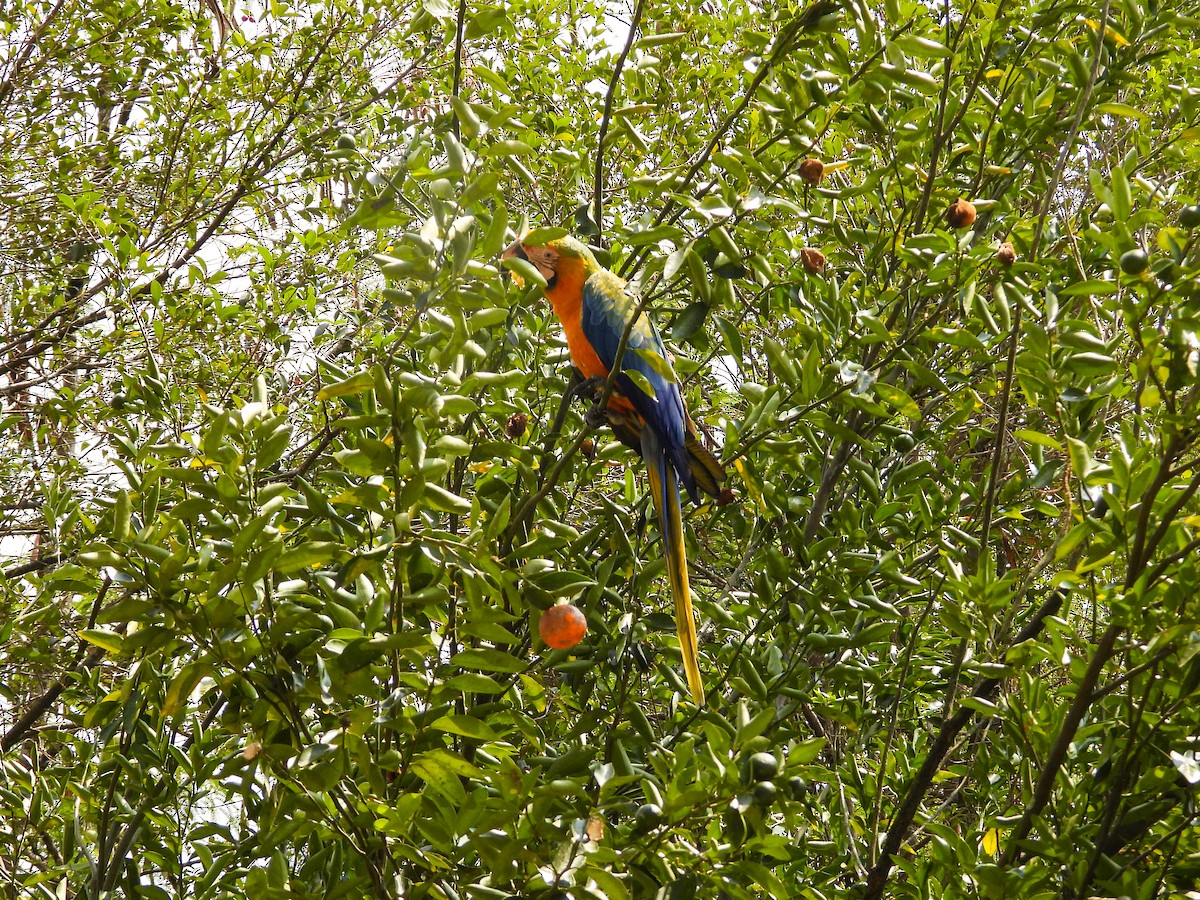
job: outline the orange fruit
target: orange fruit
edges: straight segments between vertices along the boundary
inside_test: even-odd
[[[561,604],[552,607],[542,614],[539,624],[539,632],[542,640],[553,649],[568,649],[577,645],[585,635],[587,628],[585,615],[576,607],[569,604]]]

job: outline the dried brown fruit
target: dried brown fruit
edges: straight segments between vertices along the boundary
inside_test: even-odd
[[[581,442],[580,451],[584,458],[590,461],[594,459],[596,454],[596,449],[594,440],[591,438],[586,438]]]
[[[825,258],[822,252],[816,249],[806,247],[801,249],[800,254],[800,260],[805,270],[810,273],[817,274],[822,273],[825,267]]]
[[[722,489],[718,498],[715,504],[719,507],[730,505],[736,502],[736,496],[731,488],[727,488]]]
[[[523,436],[526,432],[528,421],[528,416],[523,413],[519,412],[511,415],[507,421],[505,427],[505,431],[508,437],[515,440]]]
[[[1011,267],[1016,262],[1016,252],[1012,242],[1005,242],[1000,245],[996,257],[999,263],[1007,267]]]
[[[817,185],[822,181],[824,173],[824,164],[821,160],[813,158],[807,158],[799,166],[798,172],[802,180],[810,185]]]
[[[947,210],[945,218],[947,223],[951,228],[958,229],[970,227],[976,220],[976,207],[964,198],[958,198]]]

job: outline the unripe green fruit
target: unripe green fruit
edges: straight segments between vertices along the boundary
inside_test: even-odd
[[[758,752],[750,756],[746,762],[743,774],[747,783],[754,783],[768,781],[776,776],[779,770],[779,762],[773,754],[765,752]]]
[[[1149,258],[1146,252],[1139,248],[1128,251],[1122,254],[1119,261],[1119,265],[1123,273],[1134,275],[1140,274],[1146,270],[1149,264]]]
[[[757,782],[752,791],[753,802],[757,805],[764,808],[770,806],[776,798],[777,794],[777,789],[774,783],[768,780]]]
[[[636,830],[644,832],[650,830],[659,826],[663,819],[663,811],[659,805],[652,803],[648,803],[639,807],[636,812],[634,817]]]

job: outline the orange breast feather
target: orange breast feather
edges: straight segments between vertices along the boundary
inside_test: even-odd
[[[559,264],[554,285],[546,294],[563,326],[573,363],[586,378],[609,376],[609,370],[599,358],[594,348],[583,332],[581,318],[582,310],[584,274],[580,262],[572,259],[562,259]],[[623,410],[632,410],[632,405],[620,394],[614,393],[610,401],[611,405]]]

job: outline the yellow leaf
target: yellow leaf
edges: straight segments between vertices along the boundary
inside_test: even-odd
[[[1106,37],[1110,37],[1120,46],[1129,46],[1129,41],[1118,31],[1110,25],[1106,24],[1104,33]],[[1092,19],[1085,19],[1086,24],[1094,31],[1100,29],[1100,23]]]
[[[982,850],[985,854],[993,856],[998,852],[999,846],[999,834],[997,828],[990,828],[984,834],[981,843]]]
[[[768,514],[769,510],[766,504],[762,494],[754,480],[750,476],[749,470],[744,461],[744,459],[740,457],[734,460],[734,465],[746,486],[752,500],[756,503],[763,514]]]

